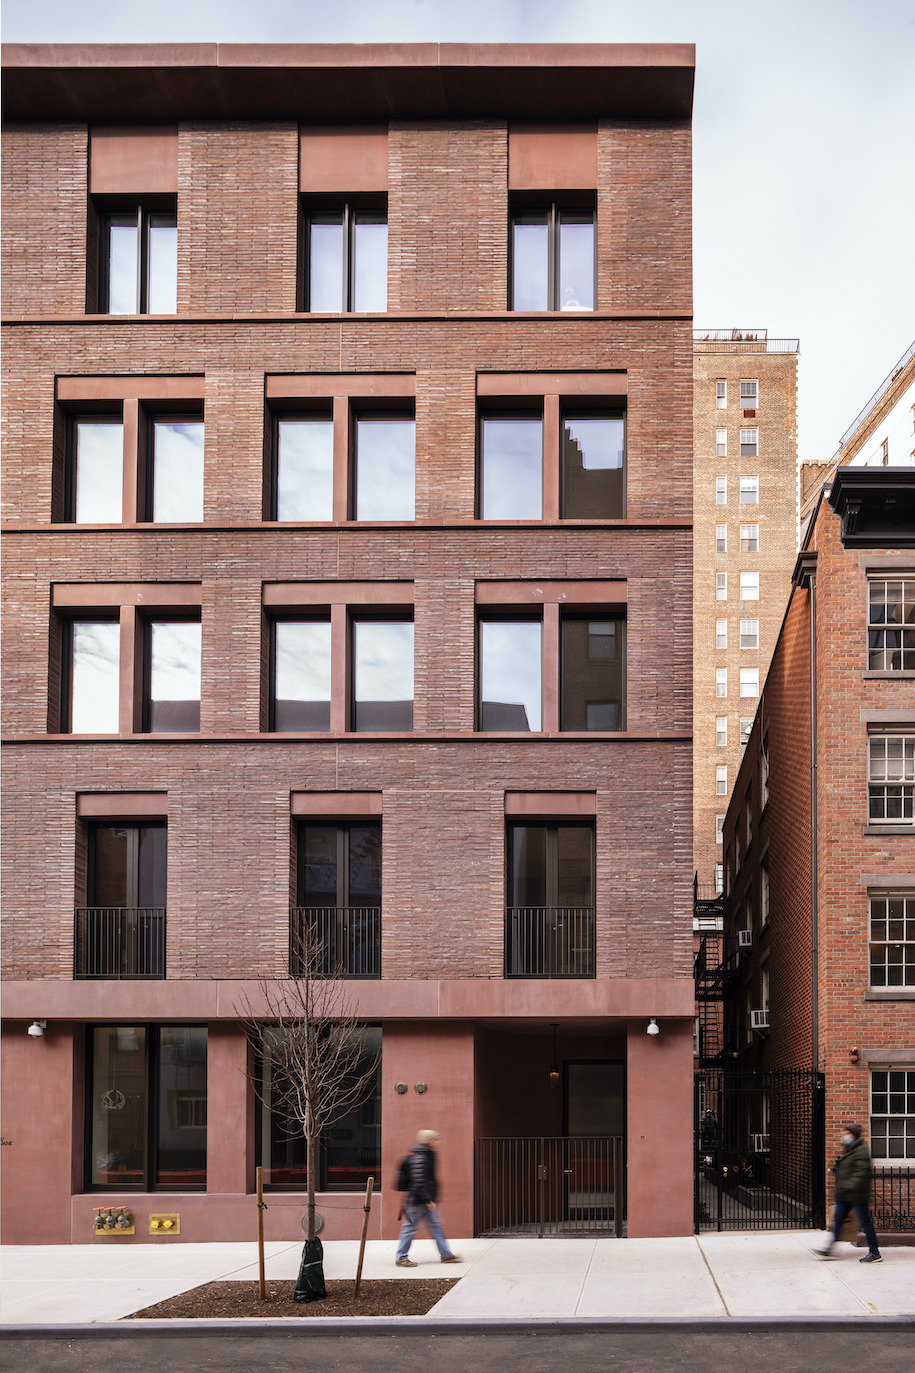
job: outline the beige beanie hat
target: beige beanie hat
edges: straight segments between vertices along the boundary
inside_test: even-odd
[[[418,1132],[416,1137],[417,1143],[427,1145],[437,1142],[440,1138],[440,1134],[434,1130],[423,1129]]]

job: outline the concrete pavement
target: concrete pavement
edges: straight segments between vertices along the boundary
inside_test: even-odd
[[[432,1276],[461,1278],[425,1318],[404,1319],[449,1322],[574,1319],[615,1320],[841,1319],[915,1316],[915,1248],[888,1248],[880,1265],[860,1265],[861,1251],[843,1243],[828,1261],[815,1256],[825,1236],[815,1231],[715,1234],[672,1239],[553,1238],[466,1239],[452,1242],[465,1261],[460,1265],[441,1267],[430,1239],[413,1243],[414,1270],[394,1267],[394,1241],[368,1242],[363,1277],[409,1281]],[[95,1324],[116,1321],[155,1302],[206,1282],[257,1279],[256,1249],[253,1244],[118,1244],[101,1240],[88,1246],[4,1246],[0,1252],[3,1287],[1,1320],[5,1325]],[[301,1250],[301,1241],[267,1244],[267,1279],[295,1282]],[[328,1279],[354,1277],[358,1245],[352,1240],[325,1243],[325,1272]]]

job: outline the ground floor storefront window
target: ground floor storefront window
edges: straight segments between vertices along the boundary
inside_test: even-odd
[[[140,1191],[206,1188],[207,1096],[207,1029],[200,1026],[103,1025],[89,1028],[87,1186],[91,1189],[135,1189]]]

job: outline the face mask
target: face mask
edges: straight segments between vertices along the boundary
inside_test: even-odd
[[[842,1141],[844,1145],[851,1145],[855,1141],[855,1137],[849,1134],[842,1135]]]

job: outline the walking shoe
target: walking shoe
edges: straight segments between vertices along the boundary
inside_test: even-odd
[[[442,1258],[441,1261],[443,1264],[454,1263],[460,1263],[464,1261],[460,1255],[452,1254]]]
[[[396,1266],[408,1268],[416,1267],[417,1263],[405,1257],[404,1259],[396,1260]]]
[[[882,1261],[882,1255],[878,1252],[869,1252],[858,1261],[862,1263],[877,1263]]]
[[[832,1252],[832,1246],[830,1245],[829,1247],[823,1248],[816,1251],[818,1256],[826,1258],[830,1256]]]

